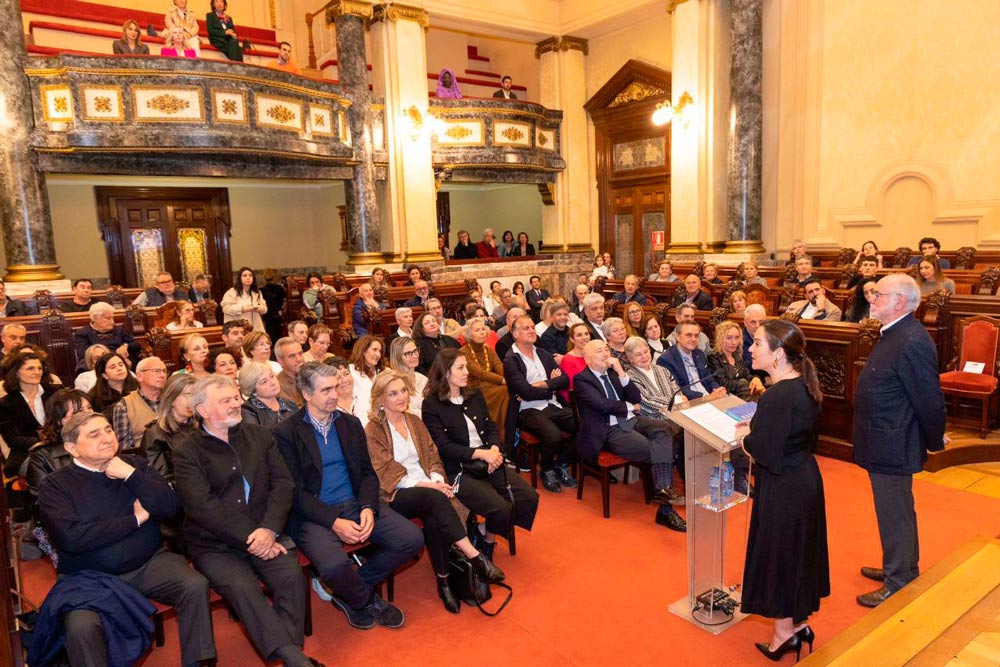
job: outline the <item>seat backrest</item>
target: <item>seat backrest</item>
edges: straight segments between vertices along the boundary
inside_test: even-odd
[[[957,370],[962,371],[967,362],[985,363],[984,373],[992,375],[996,373],[998,350],[1000,343],[1000,321],[987,317],[975,317],[965,321],[962,331],[962,342]]]

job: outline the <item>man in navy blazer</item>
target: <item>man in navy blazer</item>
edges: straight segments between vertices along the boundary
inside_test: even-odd
[[[400,627],[404,621],[403,612],[375,594],[375,588],[400,566],[415,557],[423,546],[423,536],[418,527],[380,501],[380,486],[368,452],[366,435],[360,421],[352,415],[337,410],[336,391],[338,369],[311,361],[303,365],[296,376],[296,383],[306,403],[303,408],[274,427],[273,434],[294,481],[291,515],[288,522],[288,533],[316,568],[320,578],[336,592],[332,601],[344,613],[352,627],[369,630],[377,623],[387,627]],[[344,551],[344,546],[369,541],[379,548],[357,571]]]
[[[869,472],[883,553],[882,568],[862,567],[862,575],[883,583],[880,588],[856,598],[862,606],[875,607],[918,576],[919,545],[911,475],[922,470],[928,451],[941,451],[949,439],[945,435],[946,409],[940,383],[936,348],[924,326],[912,316],[920,302],[920,290],[913,279],[903,274],[894,274],[880,279],[871,306],[871,317],[883,322],[880,339],[873,348],[867,363],[859,375],[856,392],[853,441],[854,462]]]
[[[529,307],[530,315],[536,323],[540,320],[540,311],[543,303],[550,297],[550,293],[541,287],[541,280],[539,276],[533,275],[529,280],[531,288],[526,294],[527,303]]]
[[[671,302],[671,306],[676,307],[684,303],[691,303],[697,310],[712,310],[714,307],[714,302],[711,296],[702,289],[702,284],[700,279],[697,275],[691,274],[684,279],[684,290],[679,289],[675,291],[674,296]]]
[[[522,316],[514,321],[511,333],[515,343],[503,360],[504,374],[510,397],[506,421],[505,436],[509,452],[517,429],[523,429],[539,439],[539,461],[543,486],[548,492],[559,493],[562,487],[575,488],[577,484],[567,468],[573,461],[572,436],[577,430],[576,420],[571,409],[562,406],[555,400],[555,391],[569,389],[569,377],[563,374],[548,351],[535,346],[537,335],[534,323],[529,316]],[[563,433],[569,434],[569,438],[564,438]]]
[[[718,397],[726,394],[726,389],[720,385],[708,367],[706,354],[697,347],[700,333],[700,324],[684,321],[678,324],[675,330],[677,344],[664,351],[657,360],[657,364],[666,368],[674,375],[685,397],[695,399],[707,396]]]
[[[574,398],[580,419],[576,442],[577,451],[583,460],[593,464],[602,449],[632,461],[651,464],[657,492],[655,498],[662,503],[655,517],[655,522],[677,531],[686,532],[686,524],[671,506],[670,502],[679,503],[684,501],[672,488],[673,437],[674,429],[667,421],[640,416],[641,393],[623,369],[619,360],[612,356],[606,342],[597,340],[588,342],[582,353],[587,366],[574,377]]]
[[[647,297],[638,291],[639,285],[639,280],[637,276],[630,274],[624,278],[624,290],[615,294],[613,298],[619,303],[624,304],[631,302],[635,302],[643,306],[647,305],[648,301]]]

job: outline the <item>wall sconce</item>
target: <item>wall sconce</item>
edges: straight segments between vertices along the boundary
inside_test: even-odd
[[[675,117],[684,129],[690,124],[690,108],[693,104],[693,97],[685,90],[680,97],[676,106],[674,106],[668,101],[657,104],[652,116],[652,121],[655,125],[660,126],[670,123]]]
[[[423,136],[428,136],[437,134],[442,123],[440,119],[426,111],[422,111],[412,104],[410,107],[402,110],[401,114],[402,130],[408,134],[411,140],[415,142]]]

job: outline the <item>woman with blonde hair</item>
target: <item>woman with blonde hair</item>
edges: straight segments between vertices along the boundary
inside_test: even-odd
[[[763,383],[746,366],[743,354],[743,334],[741,326],[732,320],[725,320],[716,325],[714,347],[709,353],[707,360],[709,370],[713,372],[717,381],[726,388],[727,392],[735,395],[744,400],[748,400],[764,391]]]
[[[407,387],[410,392],[410,403],[409,411],[420,417],[424,393],[427,383],[427,376],[416,370],[419,360],[419,349],[415,341],[406,337],[400,337],[393,340],[389,349],[389,367],[407,380]]]
[[[164,16],[165,29],[159,33],[159,37],[170,38],[173,30],[179,30],[184,36],[183,47],[194,52],[194,57],[200,57],[200,50],[199,25],[195,13],[187,9],[188,0],[173,0],[173,6]]]
[[[181,360],[185,366],[174,373],[176,374],[192,374],[197,380],[212,375],[206,368],[210,349],[207,340],[199,334],[190,334],[182,340],[180,347],[181,353]]]
[[[735,290],[730,296],[730,308],[731,312],[740,316],[744,315],[748,302],[747,294],[741,290]]]
[[[185,43],[185,32],[179,28],[174,28],[169,31],[169,35],[164,47],[161,49],[160,56],[171,57],[196,58],[196,52],[192,49],[186,48]]]
[[[150,53],[148,45],[142,43],[142,32],[137,22],[132,19],[127,19],[122,26],[122,39],[113,41],[113,53],[117,55],[147,55]]]
[[[410,399],[407,379],[401,374],[389,369],[375,378],[371,394],[371,420],[365,428],[372,465],[380,482],[382,500],[407,519],[420,518],[430,561],[435,572],[439,596],[448,612],[459,613],[461,604],[448,584],[448,553],[453,545],[470,561],[475,572],[486,581],[493,583],[502,581],[506,576],[469,540],[464,523],[453,503],[455,495],[434,442],[422,421],[407,411]]]
[[[277,362],[270,359],[272,348],[272,342],[270,337],[267,333],[259,331],[254,331],[247,334],[244,339],[243,348],[244,359],[248,361],[254,361],[269,364],[275,375],[279,374],[282,369],[281,365]]]

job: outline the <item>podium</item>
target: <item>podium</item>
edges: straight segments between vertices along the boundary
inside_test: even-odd
[[[711,401],[703,399],[682,404],[670,412],[670,419],[684,429],[686,506],[688,563],[688,595],[669,606],[670,611],[714,634],[719,634],[745,617],[739,610],[740,594],[725,578],[726,523],[728,510],[747,501],[747,495],[736,493],[712,503],[709,480],[714,466],[722,467],[723,455],[739,446],[719,435],[709,416],[697,414],[702,406],[713,406],[721,412],[741,405],[745,402],[732,394]],[[729,420],[733,428],[737,422],[727,415],[716,414],[720,421]]]

